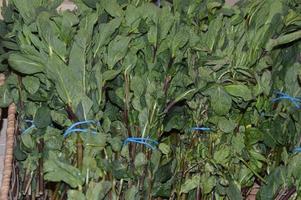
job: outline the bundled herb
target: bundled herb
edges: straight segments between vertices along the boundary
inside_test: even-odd
[[[13,0],[5,7],[3,23],[8,31],[2,34],[3,70],[9,75],[5,85],[1,87],[1,107],[13,102],[17,103],[20,133],[15,155],[19,165],[22,190],[18,198],[37,198],[50,197],[54,199],[214,199],[243,199],[255,182],[261,186],[257,199],[272,199],[286,192],[300,194],[298,177],[300,155],[292,151],[300,145],[299,123],[300,93],[300,30],[301,24],[300,5],[299,1],[242,1],[234,7],[227,6],[221,1],[212,0],[200,1],[161,1],[153,3],[147,1],[77,0],[77,11],[55,11],[62,1],[26,0]]]

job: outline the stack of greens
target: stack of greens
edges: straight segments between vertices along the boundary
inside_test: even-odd
[[[13,102],[17,104],[20,133],[15,150],[15,157],[18,162],[21,189],[18,199],[38,198],[89,200],[110,199],[243,199],[255,183],[261,186],[257,199],[272,199],[282,195],[300,197],[300,187],[301,155],[292,151],[300,145],[300,130],[301,115],[298,109],[301,100],[295,97],[301,96],[301,54],[301,2],[297,0],[266,0],[242,1],[233,7],[226,6],[222,0],[159,1],[155,4],[146,0],[75,0],[78,10],[57,12],[56,9],[62,0],[11,0],[4,10],[4,24],[7,31],[2,34],[0,53],[4,55],[1,61],[1,70],[9,74],[5,85],[1,87],[1,107]]]

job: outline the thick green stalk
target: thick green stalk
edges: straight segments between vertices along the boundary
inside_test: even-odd
[[[264,184],[267,184],[267,181],[254,170],[245,160],[239,157],[237,158],[247,167],[252,171],[254,175],[260,179]]]
[[[297,40],[301,39],[301,30],[298,31],[281,36],[276,39],[270,39],[267,44],[266,47],[267,50],[269,51],[278,46],[281,45],[287,44]]]

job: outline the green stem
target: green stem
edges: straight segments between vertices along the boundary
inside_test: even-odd
[[[118,194],[117,199],[120,200],[121,198],[122,191],[123,185],[124,180],[122,179],[121,178],[120,182]]]
[[[283,45],[294,41],[297,40],[301,39],[301,30],[298,31],[281,36],[276,39],[270,39],[267,44],[266,47],[267,50],[270,51],[274,48],[280,45]]]
[[[82,169],[83,161],[83,144],[82,140],[79,133],[78,135],[77,133],[77,166],[80,170]]]
[[[263,183],[267,184],[267,181],[254,170],[245,160],[239,157],[238,158],[239,160],[254,173],[254,175],[258,177]]]

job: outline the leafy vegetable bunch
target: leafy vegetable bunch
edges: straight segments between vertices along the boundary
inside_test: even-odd
[[[2,55],[1,68],[8,76],[6,83],[1,89],[1,107],[13,102],[17,103],[20,133],[15,155],[20,171],[20,184],[22,188],[18,198],[50,196],[54,199],[197,199],[243,199],[255,182],[261,186],[257,199],[272,199],[288,191],[298,198],[299,190],[300,156],[292,151],[300,144],[299,126],[301,117],[298,111],[300,91],[300,26],[301,21],[300,2],[292,0],[242,1],[232,8],[217,0],[160,1],[156,4],[146,1],[75,0],[77,11],[55,11],[62,1],[30,0],[12,0],[4,9],[3,33],[0,51]]]

